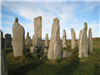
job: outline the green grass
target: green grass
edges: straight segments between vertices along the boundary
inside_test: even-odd
[[[89,53],[89,55],[86,59],[86,57],[79,59],[78,56],[78,47],[74,48],[76,49],[71,49],[71,45],[70,47],[71,41],[67,41],[67,45],[68,45],[66,49],[61,48],[63,49],[61,50],[66,50],[71,52],[71,54],[68,58],[53,60],[55,61],[51,61],[46,57],[48,56],[44,55],[39,59],[37,56],[33,56],[29,54],[29,47],[26,47],[25,50],[25,54],[23,56],[17,57],[13,57],[13,48],[11,47],[7,47],[6,50],[6,56],[8,68],[8,75],[100,75],[100,47],[99,49],[98,45],[94,45],[97,43],[94,43],[95,42],[96,42],[100,43],[99,39],[93,39],[93,40],[94,46],[98,46],[93,48],[93,53]],[[41,50],[40,48],[39,51]]]
[[[93,39],[93,42],[99,42],[100,44],[100,39]]]

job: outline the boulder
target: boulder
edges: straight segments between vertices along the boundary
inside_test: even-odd
[[[62,58],[64,58],[69,57],[71,53],[67,51],[63,51],[62,54]]]
[[[37,48],[35,46],[31,46],[33,47],[30,47],[30,53],[37,53]]]

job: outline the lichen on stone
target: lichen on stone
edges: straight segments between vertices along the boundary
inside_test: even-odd
[[[84,22],[84,26],[88,29],[87,22]]]
[[[53,21],[56,20],[58,20],[57,16],[56,19],[55,17]]]
[[[18,18],[16,17],[14,22],[18,22]]]

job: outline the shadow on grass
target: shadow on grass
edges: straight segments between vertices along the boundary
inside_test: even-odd
[[[11,69],[13,70],[8,71],[8,75],[24,75],[28,72],[38,67],[43,64],[42,61],[33,61],[35,62],[31,62],[31,63],[20,67],[16,69]]]
[[[6,54],[13,52],[13,48],[11,47],[6,47]]]
[[[66,66],[57,72],[55,75],[72,75],[75,70],[77,67],[79,63],[79,59],[76,59],[70,63]]]
[[[77,47],[74,49],[78,49],[78,45]]]
[[[67,46],[67,49],[70,49],[71,47],[72,46]]]
[[[95,70],[93,75],[100,75],[100,68],[98,63],[95,63],[94,66],[95,66]]]
[[[29,48],[25,48],[25,53],[30,52],[30,49]]]

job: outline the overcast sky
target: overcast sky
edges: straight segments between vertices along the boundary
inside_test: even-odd
[[[45,2],[45,0],[42,1],[38,0],[40,2],[38,2],[35,0],[34,2],[30,0],[22,1],[24,0],[18,1],[10,1],[6,0],[1,2],[1,25],[0,29],[2,29],[3,33],[4,34],[8,33],[12,34],[12,28],[14,21],[15,17],[18,17],[19,20],[17,21],[24,27],[25,31],[25,36],[26,38],[26,33],[29,32],[29,36],[30,35],[32,39],[32,37],[34,33],[34,18],[40,16],[42,16],[42,39],[44,39],[47,32],[49,36],[49,40],[51,37],[51,31],[53,20],[56,16],[60,21],[60,38],[62,38],[64,28],[66,30],[67,38],[67,39],[71,39],[71,28],[73,28],[74,29],[76,33],[76,37],[77,39],[79,38],[79,34],[80,30],[84,27],[84,22],[87,22],[88,26],[88,31],[90,27],[91,28],[92,28],[93,37],[100,37],[100,24],[99,26],[100,20],[99,21],[100,15],[100,6],[99,1],[68,1],[62,0],[64,1],[59,0],[58,3],[56,0],[52,1],[49,1],[51,0]]]

